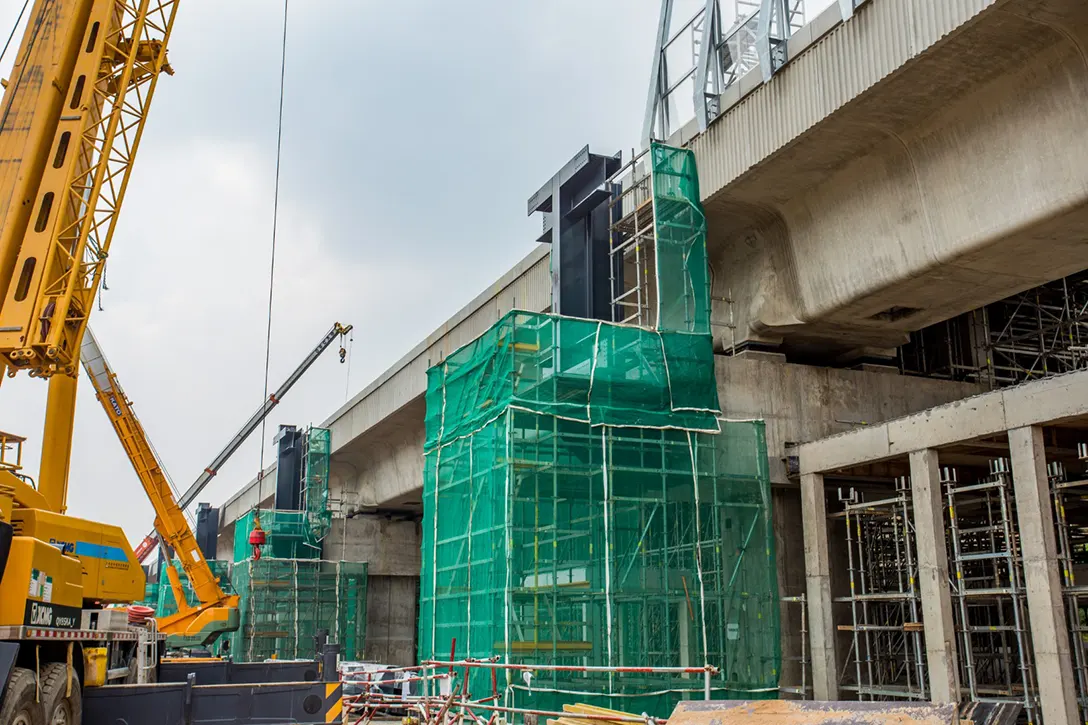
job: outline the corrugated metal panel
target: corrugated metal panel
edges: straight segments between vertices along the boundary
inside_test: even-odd
[[[992,0],[871,0],[849,21],[839,25],[796,58],[769,83],[761,85],[731,108],[690,144],[697,156],[704,200],[863,93],[996,2]]]

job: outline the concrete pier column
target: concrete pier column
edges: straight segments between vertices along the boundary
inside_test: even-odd
[[[1028,613],[1036,665],[1042,717],[1046,725],[1073,725],[1078,722],[1075,685],[1073,677],[1069,636],[1059,577],[1059,565],[1043,443],[1042,429],[1036,426],[1013,429],[1008,432],[1028,608]]]
[[[835,700],[839,699],[838,680],[838,662],[835,649],[836,633],[833,619],[828,542],[828,528],[823,474],[802,474],[801,480],[802,514],[810,647],[812,666],[813,691],[815,700]]]
[[[938,704],[960,702],[960,691],[955,629],[949,581],[949,569],[937,451],[933,449],[926,449],[909,454],[919,583],[921,596],[925,643],[929,673],[931,701]]]

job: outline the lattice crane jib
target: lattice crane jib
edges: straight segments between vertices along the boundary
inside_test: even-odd
[[[177,0],[87,0],[65,3],[38,0],[29,19],[30,25],[5,95],[2,114],[4,134],[22,124],[24,128],[0,148],[2,173],[23,177],[0,181],[0,192],[6,193],[0,238],[0,355],[11,374],[21,369],[40,377],[76,376],[81,340],[97,293],[149,109],[161,72],[173,73],[165,55],[177,8]],[[40,77],[54,77],[57,94],[42,93]]]

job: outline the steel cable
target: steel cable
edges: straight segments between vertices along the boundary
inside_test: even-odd
[[[283,31],[281,47],[281,63],[279,89],[279,97],[274,192],[273,218],[269,278],[265,357],[264,368],[263,400],[268,400],[269,394],[270,348],[272,326],[276,250],[278,227],[278,215],[280,188],[280,176],[282,157],[285,75],[287,44],[289,0],[284,0],[283,23]],[[258,482],[263,479],[265,467],[266,417],[261,420],[260,451],[260,465],[257,477]]]

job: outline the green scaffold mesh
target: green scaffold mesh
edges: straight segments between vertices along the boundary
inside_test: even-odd
[[[490,330],[428,371],[419,647],[420,659],[491,658],[513,663],[617,667],[719,667],[712,684],[714,698],[776,697],[780,655],[777,586],[764,423],[720,421],[709,325],[705,230],[689,153],[654,147],[654,190],[677,202],[660,215],[661,274],[679,278],[660,310],[658,331],[519,311],[505,315]],[[499,673],[497,695],[515,706],[552,710],[577,701],[667,718],[678,700],[702,698],[702,675],[537,670],[529,684],[518,674]],[[492,696],[491,674],[480,669],[469,674],[468,689],[474,699]]]
[[[327,429],[312,427],[305,432],[304,455],[302,481],[302,496],[306,527],[305,532],[307,544],[319,550],[321,543],[330,530],[332,517],[329,505],[329,475],[331,444],[331,432]]]
[[[655,247],[658,311],[658,330],[671,330],[710,334],[710,291],[706,239],[706,220],[700,201],[699,186],[694,154],[689,150],[652,143],[650,151],[655,230]]]
[[[262,551],[262,556],[266,558],[289,559],[319,559],[322,553],[321,543],[311,543],[310,526],[306,512],[268,509],[255,509],[249,511],[237,520],[235,524],[233,554],[234,563],[251,559],[253,546],[249,543],[249,537],[254,528],[255,522],[259,518],[261,529],[265,531],[267,542]]]
[[[238,562],[231,567],[231,581],[240,598],[239,611],[239,630],[229,635],[231,656],[238,662],[259,662],[268,659],[311,659],[318,653],[314,638],[320,630],[326,630],[330,641],[339,643],[344,660],[362,660],[365,655],[367,587],[367,563],[295,559],[262,559]]]
[[[516,311],[507,314],[483,335],[449,356],[445,362],[428,370],[427,447],[468,434],[508,407],[553,415],[572,421],[600,424],[663,427],[716,431],[718,406],[713,368],[704,362],[712,357],[712,342],[709,335],[654,331],[597,321]]]

